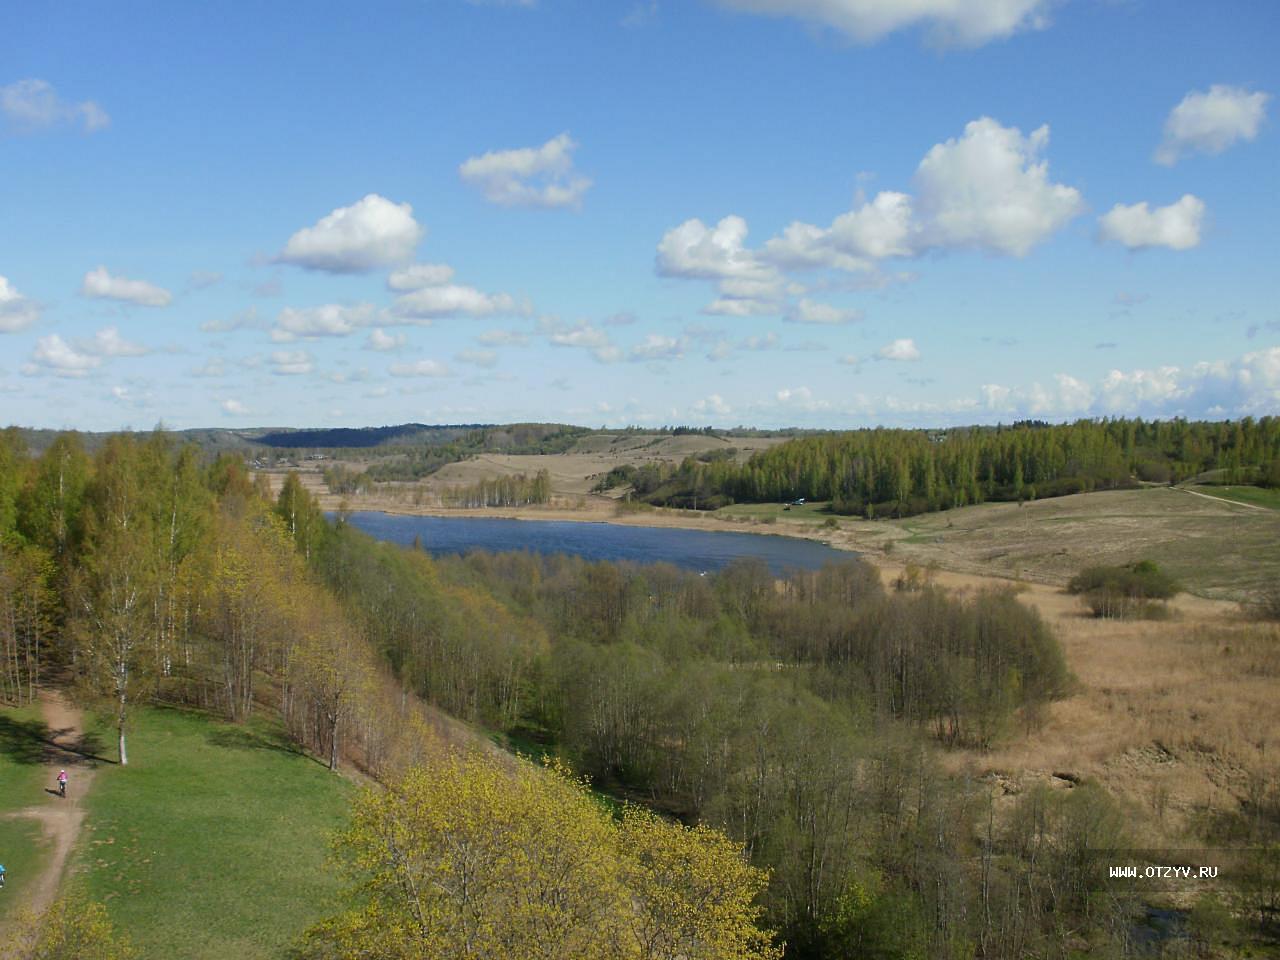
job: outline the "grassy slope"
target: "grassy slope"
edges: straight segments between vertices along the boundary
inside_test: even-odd
[[[6,919],[19,904],[19,896],[27,880],[40,870],[48,853],[49,844],[39,824],[33,820],[0,820],[0,861],[7,869],[7,886],[0,894],[0,919]]]
[[[1083,494],[1024,503],[990,503],[892,521],[841,521],[834,539],[854,549],[877,551],[891,541],[895,560],[938,564],[942,569],[971,574],[1019,578],[1061,585],[1086,565],[1124,563],[1140,559],[1154,559],[1198,596],[1244,600],[1280,575],[1280,512],[1253,509],[1167,487]],[[780,518],[773,532],[784,532],[787,521]]]
[[[1196,492],[1230,501],[1280,510],[1280,490],[1243,485],[1224,486],[1204,485],[1197,485],[1192,488]]]
[[[797,522],[810,521],[821,523],[834,515],[830,513],[830,504],[826,501],[812,501],[798,507],[780,503],[750,503],[734,504],[715,511],[717,518],[767,520],[773,517],[776,521]]]
[[[42,764],[44,748],[42,738],[48,734],[38,706],[0,707],[0,785],[0,815],[37,804],[41,799],[44,787],[51,785],[49,771]]]
[[[263,958],[284,956],[286,948],[303,929],[332,909],[339,883],[326,864],[328,834],[343,823],[351,786],[313,761],[289,751],[265,723],[236,727],[182,711],[140,710],[130,741],[130,766],[101,768],[87,803],[89,817],[80,845],[78,868],[92,898],[105,902],[115,925],[126,932],[144,958]]]
[[[40,739],[46,731],[38,707],[9,708],[0,709],[0,816],[40,803],[44,788],[50,784],[49,770],[41,764],[42,749]],[[6,866],[9,884],[0,896],[0,918],[5,917],[17,899],[17,893],[25,881],[40,869],[48,852],[48,843],[38,823],[30,820],[0,819],[0,862]]]

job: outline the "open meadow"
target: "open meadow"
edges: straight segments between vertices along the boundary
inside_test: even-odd
[[[51,796],[54,775],[62,759],[49,753],[49,729],[33,708],[2,708],[0,712],[0,857],[10,879],[0,898],[0,941],[23,909],[46,909],[57,891],[75,890],[106,907],[115,927],[125,934],[141,958],[261,958],[282,956],[300,933],[331,909],[342,882],[328,861],[328,836],[345,821],[352,784],[290,747],[268,720],[231,725],[193,711],[148,709],[137,712],[132,732],[133,758],[128,767],[100,761],[91,768],[72,764],[68,799]],[[110,739],[111,729],[90,726],[88,744]],[[66,865],[50,863],[56,841]]]

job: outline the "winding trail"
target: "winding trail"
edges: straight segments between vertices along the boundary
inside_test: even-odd
[[[1184,487],[1172,488],[1213,502],[1219,504],[1242,507],[1267,513],[1275,512],[1270,508],[1263,506],[1211,495],[1207,494]]]
[[[37,876],[25,878],[10,877],[6,893],[17,894],[17,909],[11,913],[9,923],[24,909],[39,915],[46,911],[54,901],[70,855],[86,815],[81,800],[92,784],[98,761],[84,750],[81,711],[71,705],[59,691],[42,689],[39,696],[43,719],[48,729],[43,762],[49,773],[44,802],[4,815],[3,819],[27,819],[39,822],[50,845],[48,856]],[[64,799],[55,795],[56,771],[62,768],[68,769],[68,797]],[[0,922],[0,944],[8,939],[4,922]]]

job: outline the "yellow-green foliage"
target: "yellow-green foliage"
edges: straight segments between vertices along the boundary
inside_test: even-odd
[[[723,958],[729,960],[772,957],[781,954],[771,946],[771,938],[755,924],[759,912],[754,903],[767,884],[767,872],[751,867],[744,858],[742,847],[720,832],[704,825],[688,828],[659,818],[637,807],[626,809],[618,835],[621,868],[632,905],[626,920],[638,958]]]
[[[781,954],[755,925],[760,910],[753,904],[768,877],[746,862],[740,847],[708,828],[685,829],[633,810],[617,825],[581,783],[557,768],[545,771],[521,764],[512,769],[489,756],[453,754],[427,767],[414,768],[390,789],[369,788],[356,799],[352,825],[337,841],[361,882],[357,889],[360,905],[315,927],[308,934],[301,954],[312,958],[508,957],[586,960],[655,960],[680,957],[684,960],[772,960]]]
[[[57,900],[42,917],[27,916],[20,921],[13,941],[4,948],[15,952],[4,954],[17,960],[133,960],[138,956],[126,940],[116,934],[102,904],[91,901],[77,892]]]

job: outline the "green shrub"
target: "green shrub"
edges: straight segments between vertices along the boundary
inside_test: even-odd
[[[1164,619],[1169,613],[1163,602],[1182,591],[1181,586],[1153,562],[1144,560],[1127,565],[1113,566],[1099,565],[1085,568],[1067,584],[1068,592],[1081,596],[1095,616],[1112,618]]]

